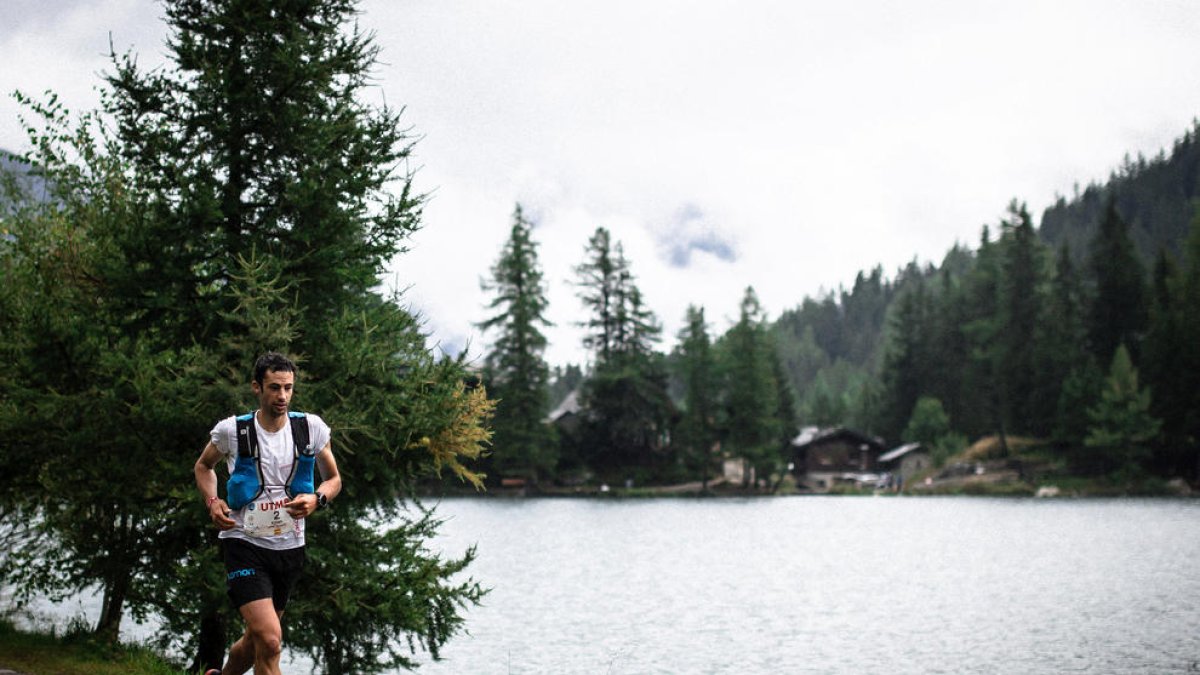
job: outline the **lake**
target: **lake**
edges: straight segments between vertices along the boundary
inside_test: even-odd
[[[1180,500],[1052,500],[961,498],[804,497],[770,499],[654,500],[445,500],[437,511],[448,519],[439,545],[452,552],[476,542],[480,554],[472,575],[495,589],[467,616],[470,635],[457,637],[443,650],[444,661],[420,669],[430,673],[1151,673],[1200,672],[1200,502]]]
[[[1200,672],[1200,500],[1054,500],[933,497],[802,497],[745,499],[447,499],[436,510],[447,521],[433,547],[455,555],[475,543],[480,556],[469,572],[493,591],[466,615],[469,635],[458,635],[443,649],[443,661],[422,666],[419,673],[467,673],[1145,673]],[[308,662],[289,658],[285,643],[285,672],[307,672]]]

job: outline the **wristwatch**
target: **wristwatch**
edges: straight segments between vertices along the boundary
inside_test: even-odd
[[[316,492],[317,502],[317,509],[319,510],[325,508],[328,504],[328,499],[324,494],[319,491]]]

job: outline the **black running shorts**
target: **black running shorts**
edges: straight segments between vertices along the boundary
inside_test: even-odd
[[[283,611],[293,588],[302,571],[306,556],[304,547],[276,551],[260,547],[240,539],[221,539],[227,577],[227,592],[236,608],[255,600],[271,597],[276,611]]]

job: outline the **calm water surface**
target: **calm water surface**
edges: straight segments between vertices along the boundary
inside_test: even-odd
[[[437,510],[447,521],[434,547],[455,556],[474,543],[480,556],[469,572],[492,590],[482,606],[467,611],[468,635],[457,636],[443,651],[443,661],[424,665],[419,671],[436,675],[472,673],[1200,673],[1200,500],[1039,500],[1025,499],[798,497],[744,500],[445,500]],[[96,599],[58,605],[58,616],[99,613]],[[284,672],[309,672],[311,663],[290,655],[286,643]],[[134,625],[125,637],[145,637],[153,627]]]
[[[1200,672],[1200,501],[796,497],[746,500],[446,500],[437,509],[447,520],[437,545],[451,553],[477,543],[480,556],[470,572],[492,590],[482,606],[468,612],[469,635],[456,637],[443,651],[443,661],[421,667],[429,673],[1135,673]]]

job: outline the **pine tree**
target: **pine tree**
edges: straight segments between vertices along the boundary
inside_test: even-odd
[[[1165,251],[1161,251],[1153,270],[1147,334],[1143,343],[1141,372],[1149,389],[1154,392],[1150,413],[1164,422],[1163,432],[1164,440],[1159,449],[1156,468],[1171,475],[1187,475],[1193,469],[1191,444],[1181,424],[1188,416],[1188,408],[1194,397],[1188,386],[1195,384],[1193,379],[1182,373],[1191,351],[1190,340],[1181,328],[1180,305],[1178,295],[1182,281],[1181,273],[1174,261]]]
[[[884,384],[886,408],[883,430],[886,437],[897,438],[911,414],[913,407],[932,379],[932,365],[929,353],[932,330],[931,302],[923,280],[917,277],[899,294],[889,327],[889,339],[881,377]]]
[[[607,229],[600,227],[592,235],[585,250],[586,260],[574,269],[578,277],[577,285],[580,289],[579,296],[589,314],[588,319],[579,324],[587,330],[584,339],[584,346],[595,354],[597,364],[611,360],[617,338],[618,314],[622,311],[618,293],[623,263],[618,258]]]
[[[1087,346],[1087,331],[1084,310],[1086,303],[1078,274],[1074,267],[1068,245],[1064,242],[1058,253],[1043,312],[1040,331],[1041,336],[1035,356],[1044,383],[1057,383],[1056,387],[1042,386],[1032,393],[1036,409],[1053,412],[1048,432],[1061,447],[1080,446],[1086,429],[1086,419],[1082,414],[1091,404],[1092,387],[1087,384],[1095,381],[1098,372]]]
[[[726,433],[730,449],[743,457],[748,469],[752,469],[756,479],[766,479],[778,465],[782,450],[777,443],[781,435],[778,418],[779,402],[778,388],[773,375],[773,345],[770,341],[764,313],[753,288],[747,286],[740,305],[739,320],[727,333],[722,343],[726,392]],[[744,474],[745,483],[748,488],[752,471],[747,470]]]
[[[1100,364],[1110,361],[1119,345],[1124,344],[1136,360],[1140,352],[1140,344],[1147,320],[1145,276],[1141,262],[1129,234],[1129,227],[1117,211],[1115,196],[1110,196],[1099,228],[1091,244],[1087,268],[1094,288],[1093,301],[1089,318],[1089,336],[1094,356]]]
[[[1087,410],[1091,425],[1084,444],[1094,452],[1093,460],[1102,471],[1118,470],[1135,475],[1145,470],[1145,465],[1151,454],[1150,443],[1158,436],[1162,422],[1150,414],[1150,390],[1138,386],[1138,374],[1124,345],[1119,345],[1114,355],[1108,377],[1097,404]]]
[[[496,294],[488,307],[494,314],[478,325],[483,329],[497,332],[492,347],[484,361],[491,394],[499,399],[494,420],[493,453],[496,465],[504,474],[525,476],[534,484],[554,470],[555,450],[552,428],[544,422],[549,408],[548,392],[549,369],[543,357],[548,341],[540,329],[552,325],[544,316],[548,305],[542,272],[538,263],[536,242],[532,240],[531,227],[518,203],[515,210],[510,236],[492,270],[492,281],[484,287]]]
[[[1003,254],[1000,294],[1001,298],[1000,364],[996,372],[1001,378],[1004,424],[1016,433],[1045,433],[1049,426],[1049,411],[1038,407],[1038,391],[1044,387],[1054,387],[1057,383],[1040,379],[1035,360],[1042,334],[1041,328],[1043,281],[1042,276],[1043,254],[1026,207],[1015,200],[1010,204],[1008,217],[1001,223]]]
[[[581,300],[591,316],[582,325],[589,330],[584,339],[584,346],[592,350],[595,360],[583,393],[590,431],[585,435],[591,446],[585,450],[593,467],[605,471],[651,466],[661,460],[668,441],[671,404],[667,391],[668,377],[664,359],[652,349],[661,335],[661,327],[653,313],[646,307],[620,243],[613,243],[607,230],[598,227],[585,249],[586,261],[576,267]]]
[[[969,392],[966,409],[968,421],[962,424],[964,429],[975,430],[979,433],[995,433],[999,439],[1002,454],[1007,455],[1006,389],[1002,384],[1000,369],[1004,353],[1001,331],[1002,327],[1000,297],[1002,266],[1002,251],[999,244],[990,241],[989,229],[985,226],[982,233],[976,264],[965,280],[964,298],[967,308],[963,330],[969,344],[971,357],[964,379],[964,392]]]
[[[699,473],[705,491],[714,465],[713,447],[718,438],[717,429],[718,395],[714,357],[703,308],[689,305],[687,312],[686,324],[679,337],[680,374],[684,384],[684,412],[679,424],[678,443],[686,449],[686,462],[691,469]]]
[[[1171,321],[1174,325],[1162,330],[1173,330],[1180,341],[1175,352],[1164,356],[1170,360],[1169,372],[1161,375],[1172,379],[1167,389],[1160,393],[1155,388],[1155,398],[1164,398],[1164,404],[1173,407],[1175,411],[1171,418],[1165,419],[1168,440],[1179,443],[1183,461],[1190,465],[1188,472],[1194,477],[1200,477],[1200,344],[1193,337],[1200,334],[1200,207],[1192,220],[1191,228],[1185,247],[1180,273],[1173,286],[1169,300]]]

